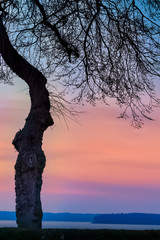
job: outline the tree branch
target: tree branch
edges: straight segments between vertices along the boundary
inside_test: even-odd
[[[72,54],[78,58],[79,57],[79,53],[78,49],[74,46],[71,46],[71,45],[67,40],[62,37],[55,24],[53,25],[47,20],[47,16],[45,12],[44,8],[42,4],[40,4],[39,0],[33,0],[33,1],[39,9],[43,17],[43,24],[45,25],[53,31],[57,37],[60,43],[63,47],[67,53],[69,57],[69,61],[70,59]]]

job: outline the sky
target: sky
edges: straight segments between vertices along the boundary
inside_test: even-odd
[[[79,124],[69,121],[69,130],[64,122],[54,118],[55,124],[45,132],[43,144],[43,149],[46,155],[47,161],[43,176],[43,184],[41,196],[43,211],[48,212],[96,213],[112,213],[133,212],[160,213],[160,126],[160,109],[156,109],[152,116],[155,118],[155,121],[146,121],[142,129],[138,130],[131,127],[128,120],[120,119],[117,118],[121,111],[116,105],[106,106],[100,104],[96,107],[86,106],[81,109],[86,113],[79,114]],[[0,86],[0,210],[11,211],[15,211],[14,174],[14,165],[16,160],[17,154],[12,144],[15,133],[23,126],[29,111],[30,103],[27,88],[21,79],[15,79],[15,85],[11,86],[2,84]]]

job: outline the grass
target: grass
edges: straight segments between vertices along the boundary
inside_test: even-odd
[[[87,230],[69,229],[46,229],[33,231],[29,230],[25,230],[14,228],[0,228],[0,240],[144,240],[160,240],[160,231],[158,230],[147,230],[143,231],[129,230]]]

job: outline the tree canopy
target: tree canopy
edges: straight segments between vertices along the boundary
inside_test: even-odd
[[[106,102],[108,97],[115,98],[117,103],[121,106],[125,105],[126,107],[121,117],[126,117],[128,112],[133,117],[133,124],[139,125],[143,117],[147,117],[153,106],[159,104],[159,100],[155,97],[153,80],[160,77],[159,67],[160,65],[160,23],[159,19],[160,9],[160,3],[156,0],[142,0],[141,2],[134,0],[63,0],[1,0],[0,5],[0,13],[6,28],[6,30],[12,44],[23,57],[43,73],[47,77],[59,82],[62,85],[64,92],[70,92],[74,93],[74,101],[79,102],[87,101],[93,104],[98,100]],[[3,64],[1,58],[1,81],[9,81],[11,78],[8,68]],[[143,99],[144,94],[149,96],[147,105]]]

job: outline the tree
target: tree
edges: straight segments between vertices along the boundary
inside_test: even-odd
[[[19,153],[15,167],[16,211],[18,226],[28,228],[41,228],[42,213],[40,195],[42,180],[42,175],[46,160],[42,148],[43,133],[53,122],[50,112],[50,100],[54,111],[68,111],[63,103],[65,93],[73,93],[73,101],[80,103],[87,102],[94,104],[99,100],[107,103],[107,98],[115,98],[118,105],[125,107],[121,117],[132,116],[132,125],[140,128],[143,118],[151,119],[148,115],[154,106],[158,106],[160,102],[154,92],[154,79],[160,77],[160,28],[158,16],[160,12],[160,3],[156,0],[142,0],[141,3],[135,0],[66,0],[0,0],[0,26],[1,82],[11,82],[15,73],[28,84],[31,101],[31,108],[24,127],[15,136],[13,144]],[[47,78],[55,80],[50,83],[53,91],[49,94],[47,88]],[[58,82],[64,90],[57,94],[55,86]],[[143,100],[148,97],[148,105]]]

